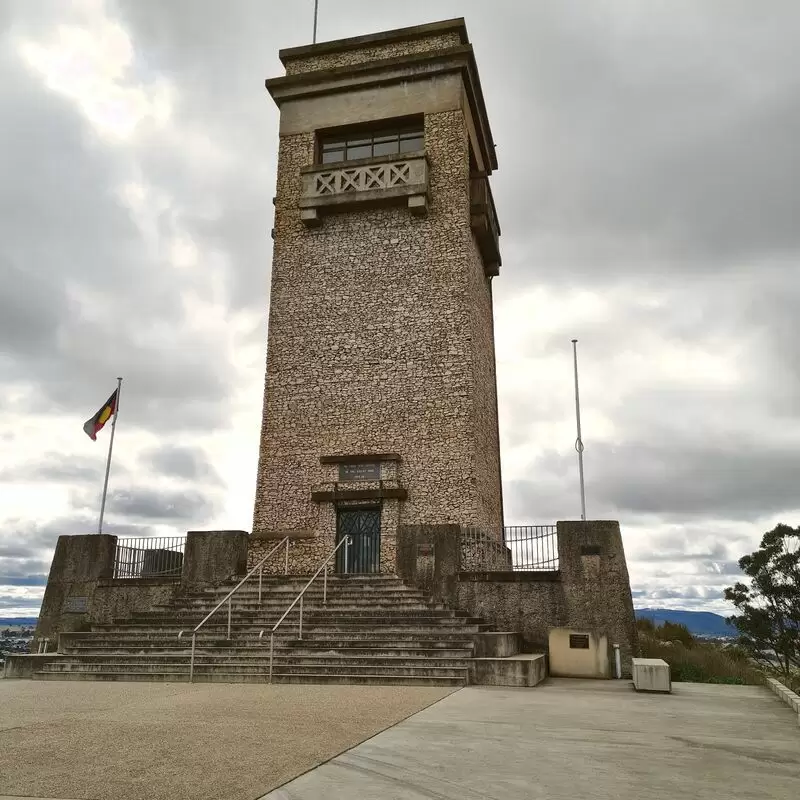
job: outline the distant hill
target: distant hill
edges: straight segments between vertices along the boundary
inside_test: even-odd
[[[738,636],[737,630],[728,624],[723,616],[709,612],[700,612],[658,608],[644,608],[635,610],[636,618],[649,618],[658,625],[666,621],[673,623],[685,625],[693,635],[704,636]]]
[[[24,626],[35,626],[38,619],[37,617],[0,617],[0,626],[7,626],[11,625]]]

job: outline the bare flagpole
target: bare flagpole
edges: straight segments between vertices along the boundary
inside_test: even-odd
[[[581,432],[580,404],[579,397],[578,371],[577,354],[577,339],[573,339],[574,368],[575,388],[575,396],[577,427],[577,438],[575,446],[578,453],[579,473],[581,498],[582,520],[586,521],[586,510],[583,461],[583,454],[584,446],[582,441]]]
[[[312,43],[316,43],[317,37],[318,8],[319,0],[315,0],[314,5],[313,35]]]
[[[120,404],[122,377],[117,378],[118,383],[116,395],[115,409],[112,424],[104,483],[99,521],[98,530],[98,534],[102,534],[102,530],[109,478],[113,447],[115,431],[119,410]]]

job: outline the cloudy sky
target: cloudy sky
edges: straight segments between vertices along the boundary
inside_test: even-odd
[[[504,270],[495,282],[497,353],[507,523],[538,523],[579,516],[570,338],[579,338],[588,517],[621,519],[636,604],[726,611],[720,590],[736,579],[736,563],[777,520],[796,525],[800,503],[800,147],[800,5],[793,1],[651,0],[475,0],[320,0],[319,39],[325,40],[464,15],[475,48],[501,165],[492,182],[503,231]],[[124,535],[177,534],[189,529],[250,527],[262,396],[278,116],[262,80],[282,73],[277,50],[311,41],[312,0],[1,0],[0,19],[0,615],[36,613],[56,537],[96,529],[108,430],[93,444],[80,427],[114,389],[116,375],[125,376],[106,530]]]

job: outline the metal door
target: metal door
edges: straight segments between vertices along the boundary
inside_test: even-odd
[[[350,546],[344,545],[337,553],[336,571],[341,574],[368,573],[380,573],[380,552],[381,512],[380,508],[339,508],[337,512],[337,543],[346,536],[352,537]]]

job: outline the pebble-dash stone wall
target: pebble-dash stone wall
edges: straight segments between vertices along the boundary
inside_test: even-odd
[[[315,163],[315,132],[282,134],[279,145],[266,384],[253,530],[312,529],[317,537],[293,542],[290,571],[307,573],[335,544],[336,513],[332,502],[313,502],[311,492],[333,489],[338,467],[319,463],[322,456],[397,452],[402,460],[382,463],[384,486],[407,490],[407,500],[382,499],[381,571],[395,572],[395,537],[398,524],[469,524],[500,533],[502,516],[491,285],[470,225],[470,157],[467,122],[462,109],[424,114],[425,151],[429,162],[428,216],[414,216],[404,207],[361,208],[326,215],[320,228],[308,228],[300,221],[300,168]],[[285,59],[288,73],[307,72],[459,45],[457,32],[363,49]],[[252,565],[271,543],[263,540],[252,543],[249,561]]]

